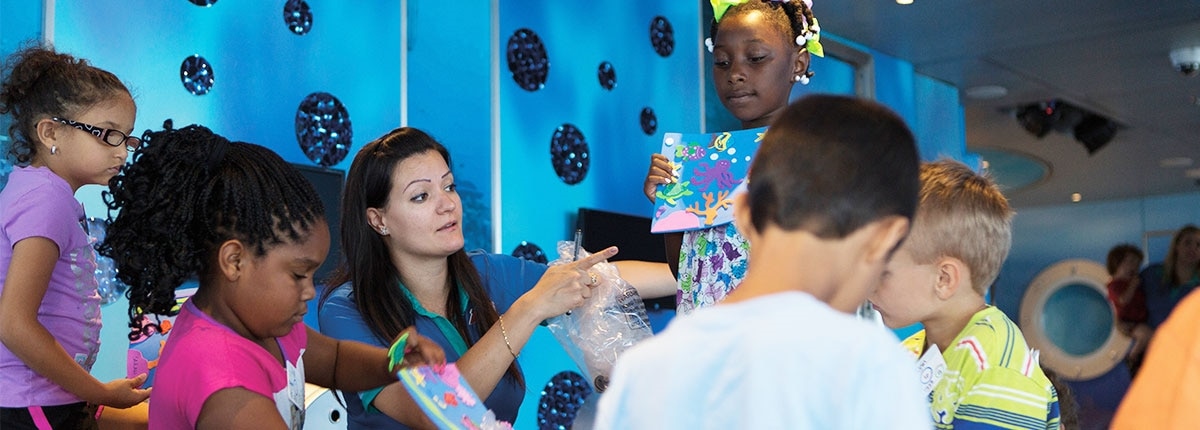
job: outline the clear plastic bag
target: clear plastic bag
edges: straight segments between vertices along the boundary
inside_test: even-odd
[[[619,272],[615,265],[606,261],[592,266],[591,272],[597,274],[597,283],[591,296],[578,307],[565,314],[546,320],[548,328],[583,372],[596,391],[602,392],[607,388],[609,377],[618,356],[624,351],[638,342],[653,335],[642,299],[631,285],[619,276]],[[587,256],[586,251],[579,251],[580,255],[574,256],[575,249],[573,241],[559,241],[557,249],[559,257],[549,265],[559,265]]]

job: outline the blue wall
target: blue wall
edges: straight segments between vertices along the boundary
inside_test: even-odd
[[[0,45],[0,55],[4,56],[18,49],[22,44],[41,39],[41,34],[43,16],[41,3],[24,0],[0,0]],[[0,189],[6,184],[8,175],[11,171],[12,165],[7,159],[8,127],[10,123],[9,116],[0,116]]]
[[[502,207],[503,227],[500,251],[509,252],[522,241],[536,243],[553,259],[555,242],[570,238],[576,210],[584,206],[631,214],[647,214],[651,207],[640,192],[650,154],[661,148],[661,133],[668,130],[699,130],[699,81],[698,8],[694,2],[595,2],[581,8],[579,3],[549,0],[501,3],[499,33],[504,42],[520,27],[534,30],[545,44],[551,65],[545,87],[533,93],[518,87],[503,63],[500,84]],[[582,182],[570,186],[559,179],[550,162],[550,142],[556,128],[566,123],[576,126],[585,137],[590,149],[590,168]],[[650,42],[649,27],[655,16],[665,16],[673,27],[676,45],[668,58],[657,55]],[[601,87],[597,75],[597,67],[606,60],[616,69],[617,85],[610,91]],[[658,118],[658,131],[653,135],[643,134],[638,116],[644,107],[652,107]]]

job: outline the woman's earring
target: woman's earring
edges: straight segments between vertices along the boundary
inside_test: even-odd
[[[792,82],[800,82],[801,80],[801,75],[794,75],[792,79]]]
[[[381,226],[379,232],[382,236],[387,236],[389,235],[389,231],[387,227],[385,226]]]
[[[52,145],[51,149],[50,151],[51,155],[56,155],[58,151],[56,145]]]

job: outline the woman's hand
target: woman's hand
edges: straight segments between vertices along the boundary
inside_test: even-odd
[[[655,202],[656,193],[658,186],[674,182],[674,178],[670,161],[665,155],[656,153],[651,155],[651,160],[648,173],[644,182],[644,193],[651,203]]]
[[[532,289],[518,300],[528,300],[540,320],[560,315],[582,304],[584,300],[591,296],[592,290],[599,282],[598,274],[590,272],[591,267],[615,255],[618,251],[616,247],[610,247],[602,251],[588,256],[575,261],[550,267]]]

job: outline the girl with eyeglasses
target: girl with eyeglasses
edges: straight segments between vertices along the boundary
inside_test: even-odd
[[[122,168],[130,151],[140,145],[140,139],[129,136],[135,123],[136,106],[127,87],[112,73],[90,65],[86,60],[56,52],[50,47],[32,46],[13,54],[6,63],[0,90],[0,114],[10,115],[8,155],[16,165],[0,195],[0,388],[0,429],[95,428],[99,406],[129,407],[146,400],[151,390],[140,389],[146,375],[103,383],[89,374],[99,349],[101,314],[94,252],[83,226],[84,210],[73,194],[85,184],[106,185]]]

